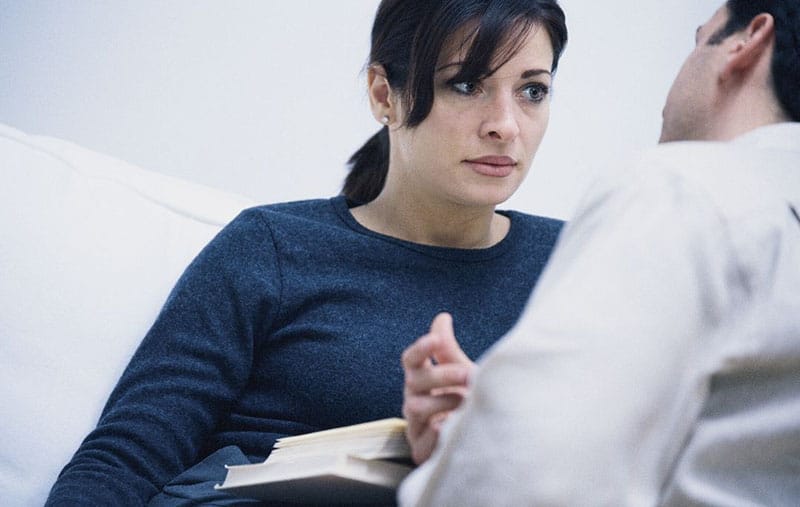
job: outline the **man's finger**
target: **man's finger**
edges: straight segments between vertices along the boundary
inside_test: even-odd
[[[436,344],[436,338],[430,334],[426,334],[419,338],[404,350],[401,356],[401,360],[402,364],[405,369],[415,369],[424,366],[430,359]]]
[[[437,365],[435,368],[423,368],[407,371],[405,378],[405,387],[409,393],[426,393],[439,388],[456,387],[463,387],[467,386],[471,368],[466,365],[459,363],[445,363]]]
[[[455,362],[462,363],[471,361],[461,348],[455,336],[453,325],[452,316],[447,313],[440,313],[433,320],[429,334],[433,335],[437,337],[436,348],[431,352],[438,363]]]
[[[439,437],[439,433],[438,429],[429,428],[428,430],[420,435],[416,438],[412,447],[412,459],[417,464],[421,464],[429,458],[434,449]]]
[[[418,396],[408,398],[403,405],[403,415],[407,419],[411,433],[414,436],[431,423],[431,419],[437,414],[449,412],[459,407],[465,397],[459,393],[448,393],[435,396]]]

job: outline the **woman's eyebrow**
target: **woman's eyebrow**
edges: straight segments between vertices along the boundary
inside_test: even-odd
[[[522,79],[526,79],[540,75],[545,74],[551,77],[551,71],[544,69],[530,69],[521,73],[520,78]],[[442,65],[435,70],[436,72],[440,72],[448,68],[456,66],[463,66],[464,62],[454,62]]]
[[[530,69],[532,70],[527,70],[522,73],[521,75],[521,79],[525,79],[543,74],[551,75],[551,72],[549,70],[541,69]]]

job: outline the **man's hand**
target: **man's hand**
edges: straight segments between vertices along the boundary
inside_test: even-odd
[[[429,333],[419,338],[405,350],[402,356],[402,362],[405,374],[403,414],[408,424],[406,432],[411,449],[414,462],[420,464],[429,458],[438,440],[441,425],[451,411],[457,408],[468,394],[468,383],[470,375],[475,365],[462,351],[454,335],[452,317],[446,313],[440,313],[433,321]]]

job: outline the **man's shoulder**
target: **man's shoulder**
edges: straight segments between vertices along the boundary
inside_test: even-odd
[[[632,160],[632,169],[656,176],[676,177],[699,183],[717,183],[732,176],[738,179],[758,179],[758,172],[744,159],[751,158],[752,154],[742,147],[733,143],[715,142],[683,141],[662,144],[637,153]]]
[[[786,202],[794,202],[800,195],[800,153],[764,149],[752,144],[732,142],[679,142],[664,144],[639,153],[629,166],[635,177],[655,188],[660,185],[683,189],[688,196],[706,199],[717,207],[721,213],[732,216],[743,215],[767,208],[785,208]]]

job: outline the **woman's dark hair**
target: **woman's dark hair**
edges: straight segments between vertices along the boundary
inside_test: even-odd
[[[567,31],[564,14],[556,0],[382,0],[378,8],[372,29],[369,65],[382,65],[392,90],[399,93],[406,112],[404,126],[413,128],[423,122],[432,109],[434,97],[434,75],[437,62],[444,47],[460,29],[469,26],[470,30],[463,40],[470,45],[464,63],[454,81],[478,81],[490,75],[514,56],[534,25],[543,27],[549,35],[553,51],[552,73],[556,71],[559,59],[567,41]],[[388,127],[384,127],[349,159],[350,170],[341,192],[351,201],[360,204],[369,202],[378,196],[384,186],[389,162],[389,140]],[[475,22],[474,29],[467,24]]]
[[[758,14],[767,13],[773,16],[775,24],[775,43],[771,66],[771,73],[773,90],[784,112],[794,121],[800,121],[800,60],[800,3],[796,0],[728,0],[726,4],[729,15],[728,21],[723,27],[710,37],[709,44],[718,44],[731,35],[745,28]]]

